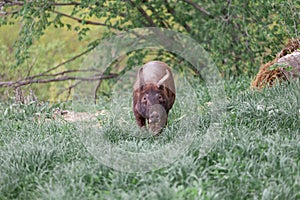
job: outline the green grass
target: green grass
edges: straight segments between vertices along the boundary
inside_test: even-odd
[[[114,170],[104,165],[88,151],[82,139],[79,129],[89,128],[84,124],[79,125],[57,120],[51,120],[53,106],[32,104],[24,105],[0,103],[0,199],[300,199],[300,91],[299,85],[293,84],[271,88],[260,92],[248,90],[250,79],[228,80],[225,85],[225,89],[227,96],[227,105],[222,117],[220,137],[212,148],[205,154],[201,153],[204,145],[201,136],[206,132],[212,117],[208,112],[209,108],[204,102],[209,100],[204,86],[198,85],[195,94],[198,98],[199,107],[189,114],[195,116],[198,131],[194,136],[195,140],[175,161],[164,167],[156,170],[144,173],[130,173]],[[130,151],[152,151],[166,145],[170,145],[186,129],[180,122],[185,120],[185,107],[191,100],[184,96],[184,90],[178,90],[178,96],[182,95],[182,102],[177,101],[170,115],[169,125],[164,134],[158,137],[152,137],[145,131],[141,134],[137,129],[132,115],[130,101],[126,98],[99,104],[98,109],[106,109],[107,113],[98,117],[102,128],[93,130],[98,130],[99,140],[103,140]],[[111,106],[118,102],[122,109],[116,110]],[[130,92],[124,92],[123,96],[131,96]]]

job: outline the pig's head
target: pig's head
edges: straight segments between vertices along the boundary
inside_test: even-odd
[[[161,85],[159,88],[156,84],[149,84],[141,87],[139,96],[138,101],[136,105],[136,109],[142,117],[144,117],[148,122],[149,127],[152,131],[152,127],[161,125],[161,127],[165,125],[167,120],[168,104],[168,97],[167,97],[165,88]]]
[[[167,123],[168,113],[173,104],[175,96],[170,98],[170,93],[174,94],[169,90],[164,83],[169,77],[170,73],[166,70],[166,74],[156,83],[145,83],[140,69],[139,76],[140,87],[134,93],[134,109],[137,119],[147,120],[149,129],[155,133],[159,133],[162,129]],[[139,126],[145,126],[143,124]]]
[[[133,100],[133,109],[135,117],[137,124],[141,127],[145,127],[147,121],[149,130],[155,133],[160,133],[163,127],[167,124],[168,114],[174,103],[175,99],[175,86],[173,76],[171,70],[167,64],[159,61],[150,61],[144,65],[139,70],[137,74],[137,79],[134,85]]]

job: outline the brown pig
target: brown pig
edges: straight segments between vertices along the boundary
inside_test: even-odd
[[[167,123],[168,114],[174,103],[175,99],[175,86],[173,76],[171,70],[167,64],[159,61],[150,61],[144,65],[139,70],[137,74],[137,79],[134,86],[133,99],[133,110],[136,121],[139,126],[142,127],[146,126],[146,119],[148,124],[148,128],[155,133],[160,133],[162,129]]]

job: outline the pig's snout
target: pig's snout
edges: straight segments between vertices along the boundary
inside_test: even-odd
[[[155,111],[151,113],[149,117],[149,123],[156,123],[160,121],[160,114],[157,112]]]

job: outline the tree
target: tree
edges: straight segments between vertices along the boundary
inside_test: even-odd
[[[258,70],[260,64],[267,60],[271,60],[272,56],[267,55],[274,55],[288,39],[299,35],[300,4],[299,0],[293,1],[274,0],[262,1],[233,1],[183,0],[158,0],[154,1],[142,0],[135,0],[95,1],[91,0],[73,1],[55,1],[51,0],[39,1],[14,1],[6,0],[0,1],[1,13],[1,25],[5,26],[20,20],[22,24],[18,39],[15,44],[16,67],[24,66],[24,61],[30,59],[30,49],[46,32],[51,26],[59,29],[66,29],[77,33],[79,41],[92,35],[94,26],[105,27],[102,35],[96,38],[88,44],[83,52],[55,66],[50,66],[45,70],[36,74],[31,74],[30,69],[37,66],[25,66],[28,72],[21,77],[19,81],[1,81],[0,86],[20,87],[31,83],[44,83],[56,81],[77,80],[65,89],[69,92],[83,81],[87,81],[114,78],[130,68],[137,59],[141,64],[144,57],[152,52],[135,51],[127,55],[128,59],[122,58],[119,62],[113,64],[110,72],[103,76],[102,72],[96,72],[97,76],[77,79],[75,75],[78,69],[64,69],[64,65],[84,56],[99,44],[103,39],[120,32],[139,27],[159,27],[174,30],[188,35],[200,43],[211,55],[225,78],[234,75],[251,75]],[[180,58],[165,52],[163,58],[168,62],[181,62]],[[124,69],[116,67],[124,59],[128,62]]]

